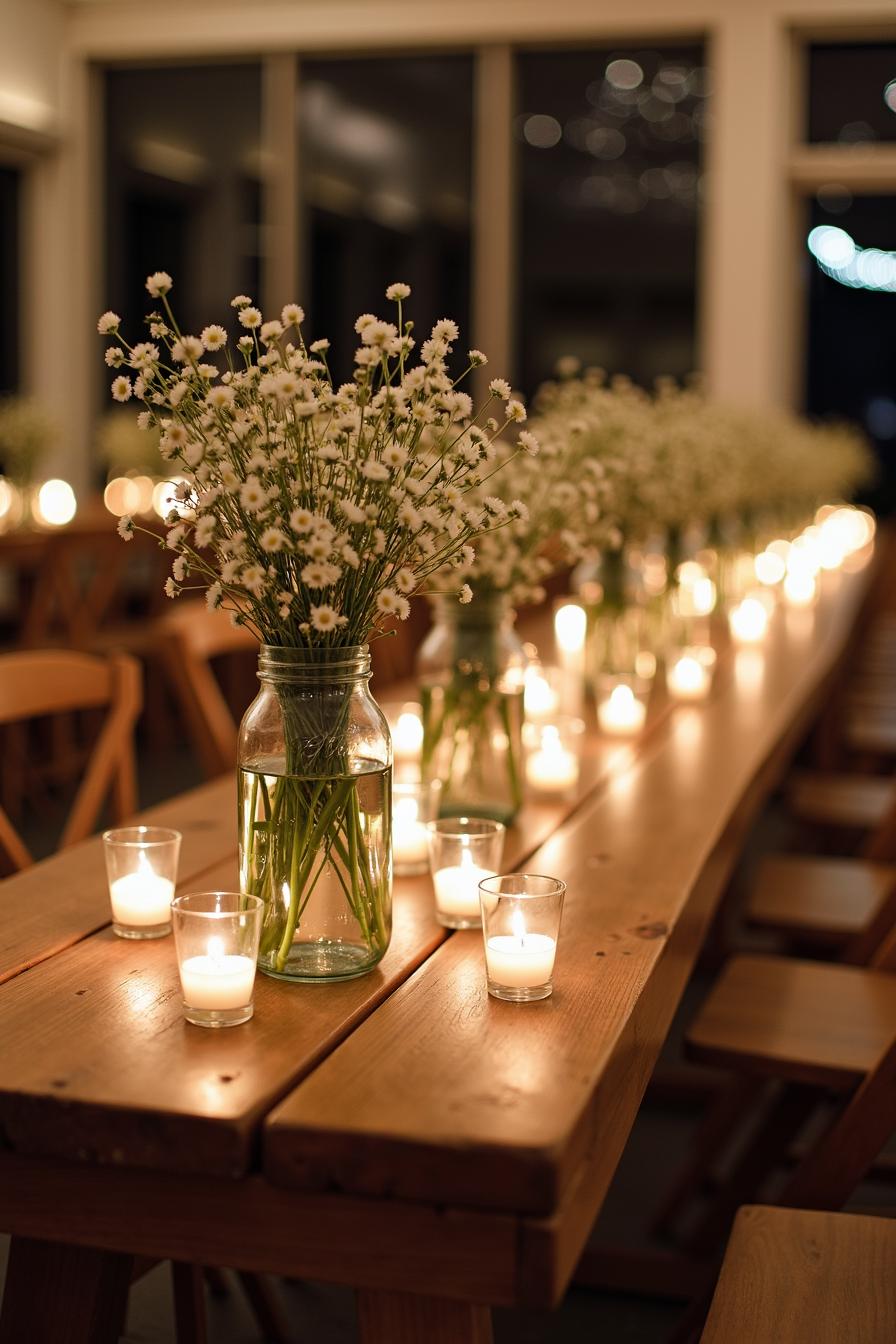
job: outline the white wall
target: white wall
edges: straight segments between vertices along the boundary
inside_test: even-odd
[[[59,0],[0,0],[0,120],[28,130],[51,133],[58,127],[60,100],[60,79],[63,45],[63,13]]]

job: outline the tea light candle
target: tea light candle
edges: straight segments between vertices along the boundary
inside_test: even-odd
[[[693,653],[683,653],[667,671],[666,683],[670,695],[677,699],[692,701],[702,700],[708,695],[712,676],[711,668],[704,663]]]
[[[534,989],[549,982],[552,975],[556,951],[556,940],[545,934],[527,932],[524,915],[516,910],[511,918],[512,935],[493,935],[487,938],[485,950],[487,971],[490,980],[510,989]]]
[[[531,722],[540,722],[550,718],[559,708],[559,698],[557,692],[548,677],[537,667],[528,668],[525,678],[524,703],[526,718]]]
[[[423,724],[421,718],[411,710],[403,710],[399,715],[396,723],[392,731],[393,750],[396,757],[415,760],[419,757],[423,740]]]
[[[208,953],[186,958],[180,965],[180,975],[184,1000],[192,1008],[218,1011],[243,1008],[252,1002],[256,965],[254,960],[244,955],[224,954],[222,940],[211,937],[208,942]]]
[[[172,881],[156,874],[141,853],[140,868],[117,879],[110,884],[110,895],[113,918],[118,925],[134,927],[158,926],[168,923],[171,917],[170,909],[175,887]]]
[[[598,720],[601,730],[609,734],[624,735],[637,733],[643,728],[646,718],[646,704],[637,697],[631,687],[623,682],[615,686],[609,696],[598,704]]]
[[[480,917],[479,884],[482,880],[495,876],[495,871],[480,867],[474,861],[468,850],[463,850],[460,864],[438,869],[433,874],[436,904],[438,912],[448,918],[478,921]]]
[[[393,855],[396,866],[406,868],[419,867],[425,871],[428,860],[428,839],[425,824],[419,820],[420,812],[418,799],[410,796],[396,798],[393,816]]]
[[[528,758],[526,766],[527,781],[534,787],[545,792],[562,792],[574,786],[578,778],[579,768],[577,756],[563,745],[558,727],[547,724],[542,730],[540,747]]]
[[[765,636],[768,626],[768,612],[759,598],[747,597],[729,612],[729,628],[735,641],[743,644],[760,642]]]
[[[811,571],[797,568],[789,571],[786,576],[783,586],[784,595],[787,602],[791,607],[804,608],[812,606],[815,601],[817,593],[817,582],[815,576]]]

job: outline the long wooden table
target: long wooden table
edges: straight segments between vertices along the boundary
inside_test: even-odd
[[[851,575],[827,576],[815,612],[778,611],[765,646],[724,653],[710,700],[700,705],[655,705],[647,732],[634,744],[589,737],[580,789],[567,803],[528,803],[509,834],[504,866],[560,875],[569,883],[552,999],[524,1006],[498,1002],[486,994],[480,934],[446,932],[435,922],[429,878],[396,881],[394,940],[380,968],[364,978],[330,986],[293,986],[259,976],[254,1020],[227,1032],[204,1031],[184,1023],[172,942],[126,943],[111,933],[99,840],[92,840],[2,884],[0,906],[0,1227],[14,1235],[0,1344],[19,1339],[23,1319],[34,1344],[114,1340],[114,1311],[102,1325],[95,1304],[127,1281],[132,1255],[160,1257],[329,1280],[357,1287],[364,1344],[410,1341],[481,1344],[489,1339],[491,1304],[556,1305],[569,1282],[618,1161],[715,907],[756,812],[779,779],[838,675],[870,583],[871,565]],[[180,888],[231,887],[236,880],[235,786],[225,779],[157,808],[147,818],[185,831]],[[80,1305],[53,1315],[61,1284]]]

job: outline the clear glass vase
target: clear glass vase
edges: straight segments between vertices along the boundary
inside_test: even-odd
[[[265,904],[258,958],[259,969],[270,975],[291,980],[319,981],[347,979],[371,970],[385,954],[391,935],[391,747],[386,720],[368,691],[370,660],[367,646],[315,650],[262,646],[259,659],[261,690],[242,720],[239,737],[239,838],[241,890],[261,897]]]
[[[523,699],[526,655],[513,627],[515,614],[504,598],[477,596],[471,604],[441,603],[436,609],[436,622],[420,649],[417,665],[424,730],[421,769],[424,780],[438,779],[442,783],[440,814],[488,817],[509,824],[521,806],[523,785],[522,756]]]

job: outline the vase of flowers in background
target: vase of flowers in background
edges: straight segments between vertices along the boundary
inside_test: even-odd
[[[0,399],[0,531],[32,522],[35,515],[35,499],[42,464],[59,437],[59,426],[36,400],[18,396],[7,396]]]
[[[510,822],[522,804],[524,672],[527,660],[513,628],[517,607],[545,600],[544,580],[553,573],[586,557],[598,522],[595,480],[582,470],[583,458],[581,438],[567,426],[564,433],[540,447],[540,435],[521,429],[515,443],[499,442],[487,479],[475,491],[476,506],[491,520],[492,529],[461,555],[458,572],[476,596],[473,605],[459,613],[436,606],[436,625],[418,655],[417,669],[423,713],[423,776],[442,781],[442,814],[465,813]],[[506,400],[510,419],[523,422],[527,413],[500,378],[490,384],[491,394]]]
[[[458,328],[448,319],[439,322],[414,358],[415,342],[401,312],[408,286],[391,285],[386,296],[398,306],[394,324],[365,313],[355,325],[359,338],[353,381],[334,388],[327,364],[327,340],[306,344],[300,330],[305,316],[296,304],[268,322],[245,295],[232,300],[242,334],[234,350],[223,325],[207,326],[198,337],[181,333],[169,305],[170,277],[158,272],[146,284],[163,309],[149,316],[149,340],[130,347],[121,338],[116,314],[103,315],[98,329],[120,342],[107,350],[107,364],[120,370],[111,387],[116,400],[143,399],[142,425],[159,425],[161,451],[177,478],[165,544],[175,554],[167,594],[202,589],[211,608],[224,607],[259,637],[261,691],[241,725],[239,838],[242,891],[261,896],[265,904],[259,959],[261,969],[283,978],[320,980],[358,975],[378,963],[388,945],[391,927],[391,749],[385,720],[367,691],[370,642],[387,622],[409,614],[409,597],[424,585],[466,603],[473,595],[459,577],[474,539],[496,523],[478,497],[482,480],[494,470],[495,439],[516,417],[513,405],[481,426],[446,368]],[[485,362],[485,355],[471,350],[466,371]],[[118,526],[126,538],[135,526],[126,516]]]

